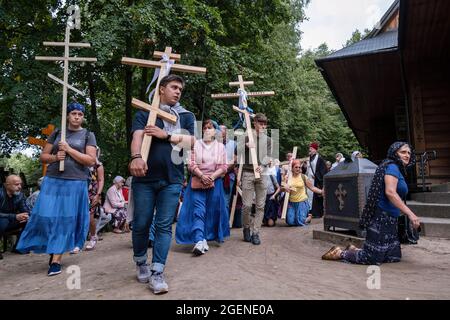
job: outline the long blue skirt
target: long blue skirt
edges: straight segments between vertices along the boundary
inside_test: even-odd
[[[21,252],[28,252],[32,251],[36,253],[61,254],[72,250],[76,247],[82,248],[87,236],[89,228],[89,211],[88,188],[87,180],[74,180],[45,177],[41,186],[41,190],[36,203],[32,210],[29,220],[17,246],[17,250]]]
[[[286,215],[286,223],[291,226],[304,226],[310,207],[309,208],[308,200],[306,200],[302,202],[290,202],[288,203],[288,207]]]
[[[229,218],[224,198],[223,179],[215,179],[215,188],[203,190],[192,190],[190,181],[184,195],[184,200],[179,215],[177,224],[175,237],[178,244],[193,244],[204,239],[211,241],[223,242],[225,238],[230,237]]]
[[[357,264],[372,265],[379,265],[383,263],[388,263],[399,262],[402,256],[400,243],[398,237],[398,218],[390,216],[388,213],[384,212],[379,208],[377,208],[368,228],[364,245],[362,250],[352,251],[348,250],[344,251],[342,257],[344,262],[348,262]]]

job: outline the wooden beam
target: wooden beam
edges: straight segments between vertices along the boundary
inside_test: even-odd
[[[161,62],[157,61],[152,61],[148,60],[123,57],[121,61],[122,64],[129,65],[144,67],[159,68],[162,66]],[[177,64],[173,64],[171,67],[171,71],[176,71],[192,73],[197,74],[205,74],[206,72],[206,68],[202,67],[189,66],[185,65]]]
[[[287,183],[288,187],[292,182],[292,161],[296,159],[297,151],[297,147],[294,147],[293,150],[292,154],[292,158],[288,165],[288,179]],[[289,201],[290,192],[288,191],[286,191],[283,205],[282,210],[282,214],[281,219],[286,219],[286,215]],[[306,190],[306,186],[305,184],[305,188]]]
[[[229,220],[230,228],[232,227],[234,220],[235,208],[236,208],[238,193],[242,196],[242,191],[240,187],[239,186],[240,181],[241,183],[242,173],[243,169],[244,155],[240,156],[238,173],[236,179],[236,191],[234,196],[233,197],[232,206],[231,208]]]
[[[91,47],[90,43],[69,43],[69,47],[80,47],[89,48]],[[43,45],[46,46],[65,46],[65,42],[43,42]]]
[[[221,94],[211,94],[211,98],[216,99],[227,99],[238,98],[240,95],[237,93],[225,93]],[[252,97],[256,97],[271,96],[275,95],[275,92],[273,91],[262,91],[260,92],[247,92],[247,96]]]
[[[49,73],[46,75],[52,79],[57,82],[63,85],[64,85],[64,82],[55,76]],[[68,88],[72,90],[82,96],[85,96],[85,94],[69,84],[67,84]]]
[[[244,81],[241,83],[242,82],[236,81],[238,82],[229,82],[229,86],[233,87],[236,86],[240,86],[242,84],[245,86],[252,85],[254,85],[254,81]]]
[[[158,108],[155,108],[151,105],[141,101],[135,98],[132,98],[132,106],[145,111],[151,111],[157,113],[159,117],[166,121],[170,122],[175,124],[177,121],[177,117],[174,115],[166,112]]]
[[[180,61],[181,59],[181,54],[177,54],[171,53],[169,59],[171,60]],[[164,52],[158,51],[154,51],[153,57],[156,58],[161,59],[163,58]]]
[[[96,58],[84,57],[63,57],[45,56],[37,56],[36,55],[35,60],[46,61],[66,61],[66,60],[70,62],[97,62],[97,60]]]

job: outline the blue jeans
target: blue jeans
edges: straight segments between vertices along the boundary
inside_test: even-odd
[[[155,236],[152,253],[152,262],[151,271],[163,272],[172,238],[172,226],[182,186],[181,184],[170,184],[164,180],[155,181],[138,183],[132,183],[132,188],[134,203],[134,216],[132,234],[133,249],[134,255],[133,260],[138,264],[146,263],[150,227],[155,216]],[[153,214],[156,205],[156,215]]]

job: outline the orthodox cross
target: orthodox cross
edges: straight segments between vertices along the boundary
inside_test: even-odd
[[[344,189],[342,184],[340,183],[335,191],[335,195],[337,198],[339,202],[339,209],[342,211],[344,207],[345,203],[344,199],[346,196],[347,195],[347,191]]]
[[[288,165],[288,171],[287,178],[288,176],[287,185],[287,191],[285,192],[285,196],[283,205],[282,210],[282,214],[281,218],[286,220],[286,216],[288,205],[290,193],[290,191],[289,187],[292,182],[292,161],[296,159],[297,151],[297,147],[295,147],[293,148],[292,157]],[[306,190],[306,186],[305,184],[305,188]]]
[[[44,147],[47,142],[46,140],[38,138],[32,137],[28,137],[28,143],[31,145],[35,145],[39,146]],[[50,124],[48,124],[47,127],[41,130],[41,133],[47,136],[50,136],[53,131],[54,131],[55,127],[54,125]],[[42,176],[45,176],[47,167],[47,164],[43,164],[42,172]]]
[[[254,170],[254,174],[256,179],[260,179],[260,174],[255,170],[258,168],[257,153],[256,145],[254,143],[250,118],[253,112],[247,105],[247,97],[266,96],[271,96],[275,95],[275,91],[251,92],[246,92],[245,86],[252,85],[255,83],[252,81],[244,81],[242,75],[238,75],[238,82],[229,82],[229,86],[233,87],[237,86],[239,88],[237,93],[231,93],[213,94],[210,96],[214,99],[222,99],[239,98],[239,108],[233,106],[233,110],[238,112],[243,115],[247,132],[248,140],[250,146],[250,155]]]
[[[83,93],[72,86],[68,84],[69,66],[69,62],[96,62],[97,58],[79,57],[70,57],[69,52],[70,47],[75,47],[90,48],[90,43],[70,43],[70,30],[75,28],[80,30],[80,8],[76,5],[72,5],[67,8],[67,13],[72,15],[68,19],[65,34],[65,38],[64,42],[43,42],[43,46],[60,46],[64,47],[64,57],[58,57],[36,56],[34,59],[44,61],[64,61],[64,75],[62,80],[49,73],[47,75],[53,80],[63,85],[62,113],[61,124],[61,141],[66,142],[66,129],[67,107],[67,89],[70,89],[81,95],[85,95]],[[60,160],[59,171],[64,171],[64,160]]]
[[[161,79],[170,73],[170,70],[198,74],[206,74],[206,68],[179,64],[175,64],[175,61],[180,61],[182,55],[172,53],[172,47],[166,47],[164,52],[154,51],[153,57],[162,59],[159,61],[155,61],[123,57],[121,61],[122,64],[136,66],[151,68],[157,68],[159,73],[151,105],[134,98],[132,100],[131,104],[135,107],[150,112],[147,125],[155,125],[157,117],[172,123],[177,123],[177,117],[160,109],[160,99],[159,88]],[[152,141],[152,136],[144,135],[141,147],[141,154],[144,161],[147,161]]]

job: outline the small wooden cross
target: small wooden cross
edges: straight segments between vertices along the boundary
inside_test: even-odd
[[[257,153],[256,145],[254,143],[250,118],[251,116],[250,112],[247,109],[248,105],[246,99],[243,99],[242,103],[244,108],[242,109],[233,106],[233,110],[242,113],[244,117],[246,125],[248,139],[249,143],[252,147],[250,149],[250,154],[254,170],[254,174],[256,179],[260,179],[260,174],[255,170],[258,168]],[[252,85],[255,83],[252,81],[244,81],[242,75],[238,75],[238,82],[229,82],[229,86],[233,87],[237,86],[239,87],[238,93],[213,94],[210,96],[214,99],[219,99],[240,98],[241,94],[239,90],[244,91],[247,96],[271,96],[275,95],[275,91],[251,92],[246,93],[245,86]]]
[[[341,183],[338,185],[338,189],[335,190],[335,195],[337,198],[339,202],[339,209],[342,211],[344,207],[345,203],[344,198],[346,197],[347,193],[348,192],[344,189],[342,184]]]
[[[62,80],[49,73],[46,75],[55,81],[63,85],[62,113],[61,124],[61,141],[66,142],[67,95],[67,89],[70,89],[81,95],[85,95],[83,93],[72,86],[68,84],[69,66],[69,62],[96,62],[97,58],[77,57],[70,57],[69,53],[70,47],[82,47],[86,48],[90,47],[90,43],[70,43],[70,30],[75,28],[80,30],[80,10],[77,5],[73,5],[68,8],[67,12],[72,15],[68,18],[65,34],[65,42],[43,42],[43,46],[60,46],[64,47],[64,57],[58,57],[36,56],[35,59],[42,61],[64,61],[64,75]],[[59,170],[64,172],[64,160],[60,160]]]
[[[188,72],[198,74],[206,74],[206,68],[176,64],[173,62],[180,61],[181,55],[172,53],[172,47],[166,47],[164,52],[154,51],[154,57],[164,59],[161,61],[155,61],[123,57],[121,61],[122,64],[136,66],[151,68],[160,68],[159,76],[156,85],[155,92],[152,99],[151,105],[145,103],[135,98],[132,99],[132,105],[137,108],[150,112],[147,125],[155,125],[157,117],[159,117],[171,123],[176,123],[177,119],[174,115],[163,111],[159,109],[160,103],[160,99],[159,88],[161,79],[172,71]],[[141,148],[141,154],[144,161],[147,161],[151,145],[152,136],[144,135]]]
[[[28,143],[31,145],[35,145],[39,146],[44,147],[47,142],[48,141],[43,139],[32,137],[28,137]],[[55,126],[51,124],[48,124],[47,127],[41,130],[41,133],[45,135],[50,136],[55,129]],[[43,164],[42,172],[42,176],[45,176],[48,164]]]
[[[293,160],[295,160],[297,153],[297,147],[294,147],[293,149],[292,156],[291,160],[288,165],[288,175],[287,188],[292,182],[292,164]],[[282,210],[282,214],[281,218],[286,220],[286,216],[288,205],[290,193],[289,189],[287,189],[286,193],[285,191],[285,196],[283,205]]]

